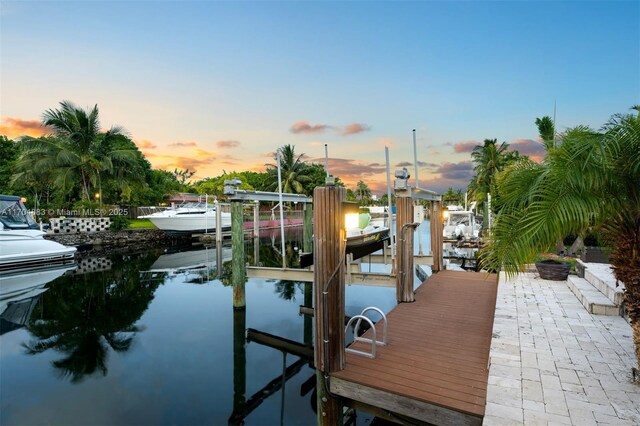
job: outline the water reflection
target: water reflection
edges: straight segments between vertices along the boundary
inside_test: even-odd
[[[247,309],[235,311],[232,306],[232,289],[224,285],[230,272],[230,258],[223,247],[201,247],[164,248],[142,253],[102,255],[95,259],[79,259],[86,265],[78,275],[60,277],[45,287],[41,287],[23,327],[1,335],[0,372],[1,376],[0,424],[315,424],[315,374],[312,367],[313,317],[300,318],[300,305],[312,308],[312,283],[247,279]],[[264,266],[281,267],[280,239],[278,235],[247,240],[247,261],[251,264],[257,260]],[[296,248],[302,246],[300,235],[292,233],[286,244],[285,255],[289,267],[296,265]],[[358,304],[380,304],[363,291],[356,298]],[[370,289],[393,301],[393,289]]]
[[[51,281],[76,268],[75,264],[64,263],[56,264],[24,271],[4,272],[0,274],[0,335],[7,333],[26,326],[37,303],[41,294],[48,290],[44,287]]]
[[[135,325],[148,307],[159,284],[154,282],[139,283],[138,274],[141,269],[149,266],[156,256],[152,254],[136,256],[124,256],[114,261],[114,267],[109,274],[99,273],[90,273],[75,277],[64,277],[41,298],[38,318],[31,318],[26,327],[32,335],[31,341],[22,344],[28,355],[36,355],[52,349],[65,355],[61,358],[53,361],[52,365],[62,377],[68,378],[72,383],[79,383],[87,376],[96,374],[104,376],[108,373],[107,362],[109,351],[124,352],[129,350],[137,332],[143,329]]]

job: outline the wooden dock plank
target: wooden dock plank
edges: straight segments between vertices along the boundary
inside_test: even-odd
[[[497,276],[484,273],[442,271],[431,277],[417,289],[414,303],[399,304],[388,315],[388,345],[378,348],[375,360],[347,352],[345,369],[331,374],[331,390],[339,395],[410,416],[417,419],[437,424],[446,422],[477,424],[484,415],[487,387],[489,355],[497,289]],[[362,350],[367,350],[369,345],[358,341],[353,347]],[[389,402],[384,404],[370,399],[372,394]]]

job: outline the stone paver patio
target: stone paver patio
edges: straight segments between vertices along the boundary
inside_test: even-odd
[[[631,383],[631,367],[635,365],[630,325],[621,317],[592,315],[588,313],[564,282],[542,280],[535,273],[526,273],[508,280],[501,274],[499,285],[491,353],[491,363],[484,425],[537,425],[556,424],[579,425],[640,425],[640,386]]]

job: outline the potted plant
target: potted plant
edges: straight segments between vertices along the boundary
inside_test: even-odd
[[[549,280],[555,280],[559,281],[566,280],[569,274],[571,266],[570,263],[563,262],[552,259],[546,259],[535,263],[538,272],[541,278]]]

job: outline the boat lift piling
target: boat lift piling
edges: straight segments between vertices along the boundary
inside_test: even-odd
[[[438,207],[441,202],[441,196],[435,192],[408,185],[409,174],[408,169],[404,168],[395,172],[394,188],[396,197],[396,264],[397,268],[396,281],[396,297],[398,302],[414,302],[413,279],[414,264],[413,241],[413,232],[420,223],[414,223],[414,200],[425,200],[432,201],[431,218],[431,244],[433,260],[433,271],[440,271],[442,262],[442,229]]]

